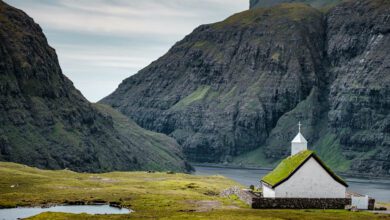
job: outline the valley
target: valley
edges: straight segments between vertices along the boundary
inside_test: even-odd
[[[344,210],[258,210],[252,209],[235,197],[224,198],[219,196],[221,190],[240,184],[223,176],[200,176],[176,173],[156,172],[115,172],[100,174],[78,173],[67,170],[52,171],[39,169],[13,163],[0,162],[0,204],[2,208],[8,207],[64,204],[113,203],[135,210],[131,214],[96,215],[59,213],[53,212],[45,213],[29,218],[34,220],[43,219],[168,219],[257,219],[321,219],[390,219],[390,215],[378,214],[367,212],[352,212]]]
[[[89,102],[63,72],[55,49],[50,46],[42,28],[34,19],[21,10],[0,0],[0,215],[10,214],[12,220],[23,209],[30,220],[57,219],[263,219],[271,220],[352,219],[389,219],[390,196],[390,0],[290,0],[250,0],[250,9],[235,14],[219,22],[201,25],[174,45],[168,52],[136,73],[123,80],[117,89],[97,103]],[[115,5],[107,11],[119,13],[141,13]],[[65,6],[60,1],[58,8],[76,7],[75,11],[86,10],[79,5]],[[110,63],[117,58],[102,56]],[[380,211],[374,209],[374,202],[369,196],[374,198]],[[240,192],[246,193],[248,199],[242,199]],[[99,4],[91,10],[104,9]],[[348,190],[362,194],[349,194]],[[120,57],[121,62],[128,59]]]

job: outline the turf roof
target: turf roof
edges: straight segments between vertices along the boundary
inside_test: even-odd
[[[334,180],[347,187],[347,183],[341,178],[334,173],[314,152],[309,150],[305,150],[298,153],[285,159],[272,171],[263,177],[261,181],[269,185],[274,188],[282,183],[292,176],[302,165],[312,157],[326,170],[328,174],[332,176]]]

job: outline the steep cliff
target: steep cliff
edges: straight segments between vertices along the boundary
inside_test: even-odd
[[[325,13],[304,4],[283,4],[268,8],[257,8],[239,13],[219,23],[201,26],[172,47],[168,53],[138,73],[123,81],[114,93],[102,100],[136,121],[143,127],[168,134],[181,144],[187,157],[195,162],[230,162],[240,164],[270,166],[289,154],[291,140],[296,133],[296,125],[299,119],[305,124],[303,132],[311,144],[310,148],[315,150],[336,170],[377,175],[390,175],[389,122],[389,80],[389,27],[390,2],[385,0],[359,0],[342,3]]]
[[[58,169],[67,168],[78,171],[88,171],[97,172],[115,170],[136,170],[140,169],[171,170],[183,171],[189,168],[183,160],[179,145],[172,139],[166,136],[144,130],[128,119],[124,120],[120,113],[107,107],[91,105],[62,73],[54,50],[49,45],[39,26],[23,12],[0,1],[0,160],[18,162],[43,168]]]
[[[339,6],[327,14],[327,33],[326,37],[327,45],[326,51],[330,61],[330,76],[328,124],[332,133],[337,136],[343,153],[348,160],[352,160],[351,167],[352,171],[390,174],[390,1],[363,1],[349,2]]]
[[[171,135],[182,145],[189,159],[202,162],[225,161],[227,156],[236,155],[256,148],[266,141],[269,132],[275,125],[279,117],[291,110],[308,95],[323,71],[321,62],[325,45],[321,39],[325,34],[322,30],[322,14],[305,5],[284,5],[270,9],[257,9],[237,14],[223,22],[199,27],[190,35],[178,43],[164,56],[135,75],[125,80],[113,94],[103,100],[103,103],[107,103],[137,121],[141,126]]]

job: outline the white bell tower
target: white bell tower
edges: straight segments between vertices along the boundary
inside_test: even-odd
[[[307,141],[303,136],[301,133],[301,124],[300,121],[298,125],[299,127],[299,131],[298,133],[292,141],[291,144],[291,156],[296,154],[302,151],[307,150]]]

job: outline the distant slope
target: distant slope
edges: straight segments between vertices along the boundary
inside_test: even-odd
[[[236,14],[221,22],[200,26],[170,49],[165,55],[134,75],[124,80],[116,91],[101,101],[112,106],[134,120],[143,127],[170,135],[183,146],[185,154],[190,160],[198,162],[230,163],[272,166],[290,153],[290,142],[297,132],[297,124],[299,120],[304,124],[303,133],[310,143],[309,148],[315,150],[334,170],[371,175],[390,175],[390,169],[390,39],[390,28],[389,24],[390,0],[356,0],[339,4],[325,13],[304,3],[282,4],[267,8],[257,8]]]
[[[58,62],[55,50],[49,46],[41,28],[29,17],[23,12],[0,1],[0,160],[18,162],[42,168],[57,169],[67,168],[78,171],[98,172],[116,170],[143,170],[148,169],[185,171],[188,167],[183,160],[177,143],[170,138],[141,129],[129,120],[121,120],[120,114],[101,106],[95,107],[89,103],[73,85],[71,81],[63,75]],[[126,132],[120,129],[129,129]]]
[[[115,131],[119,134],[124,143],[128,143],[132,147],[128,153],[134,155],[134,157],[140,165],[140,169],[145,170],[160,170],[183,171],[183,167],[187,171],[191,171],[192,167],[183,161],[183,156],[181,150],[181,148],[174,139],[163,134],[150,131],[144,129],[139,126],[133,121],[116,110],[109,106],[101,104],[92,104],[107,117],[112,117],[114,124]]]
[[[342,0],[250,0],[250,9],[261,7],[269,7],[274,6],[278,4],[285,3],[304,3],[316,8],[328,8],[342,2]]]

